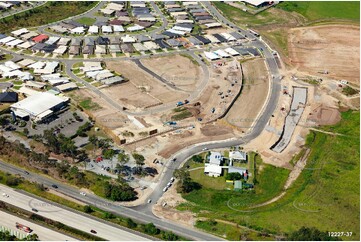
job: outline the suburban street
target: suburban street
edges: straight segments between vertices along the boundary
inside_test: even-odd
[[[5,219],[1,219],[0,222],[0,226],[3,226],[22,235],[24,237],[28,235],[27,233],[23,231],[16,228],[15,226],[16,222],[31,228],[33,230],[32,234],[33,233],[37,234],[40,240],[45,241],[53,241],[51,240],[63,241],[67,240],[72,241],[77,240],[73,238],[63,234],[39,225],[28,221],[13,215],[0,211],[0,218],[7,218]]]
[[[32,207],[38,210],[37,214],[53,220],[58,221],[72,227],[88,233],[93,229],[98,233],[95,235],[106,240],[125,241],[138,241],[149,240],[146,236],[142,236],[124,230],[115,225],[110,225],[77,213],[72,212],[50,203],[45,202],[41,200],[37,199],[18,192],[11,188],[1,185],[0,190],[1,194],[6,193],[9,197],[0,196],[0,200],[7,202],[9,202],[13,205],[32,212]],[[48,233],[49,236],[53,233]],[[55,240],[53,238],[49,240]],[[34,227],[35,234],[36,232]]]

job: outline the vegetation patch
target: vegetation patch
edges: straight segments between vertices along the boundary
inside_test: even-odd
[[[85,1],[66,1],[68,2],[61,1],[57,2],[53,1],[49,2],[42,6],[4,18],[0,20],[0,29],[10,32],[21,27],[29,28],[47,24],[65,19],[69,17],[77,15],[87,11],[95,6],[99,2]]]
[[[94,24],[96,20],[95,18],[85,17],[83,17],[79,19],[74,20],[77,22],[84,25],[90,26]]]

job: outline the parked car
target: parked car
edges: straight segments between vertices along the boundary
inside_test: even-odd
[[[27,171],[25,171],[23,172],[27,175],[31,174]]]
[[[90,230],[91,233],[96,234],[98,233],[96,231],[92,229],[93,230]]]
[[[38,210],[34,208],[32,208],[32,211],[37,212],[38,212]]]
[[[168,188],[169,187],[164,187],[163,192],[166,192]]]
[[[151,203],[153,201],[150,199],[148,199],[147,203]]]

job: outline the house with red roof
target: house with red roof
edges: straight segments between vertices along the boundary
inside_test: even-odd
[[[41,34],[37,36],[32,39],[32,41],[33,41],[37,43],[42,43],[49,39],[49,36],[48,36],[44,34]]]

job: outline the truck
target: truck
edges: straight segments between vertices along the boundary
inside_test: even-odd
[[[28,227],[26,226],[17,222],[16,223],[16,228],[22,230],[27,233],[31,233],[33,231]]]

